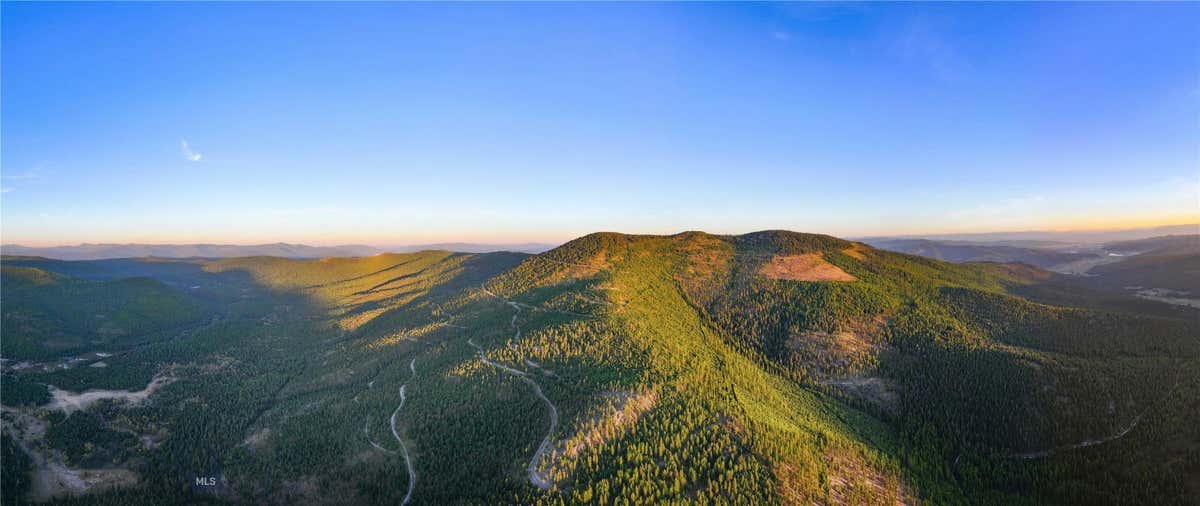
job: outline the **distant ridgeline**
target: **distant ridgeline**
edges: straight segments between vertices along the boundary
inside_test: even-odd
[[[551,249],[553,245],[538,243],[499,244],[447,243],[396,246],[387,248],[359,245],[352,245],[317,247],[299,244],[276,243],[256,245],[188,244],[176,245],[154,244],[84,244],[72,246],[32,247],[17,245],[0,245],[0,252],[8,256],[42,257],[63,260],[89,260],[154,257],[163,258],[205,258],[209,259],[241,257],[266,256],[303,259],[310,258],[370,256],[390,251],[399,252],[417,252],[431,250],[478,253],[502,251],[537,253]]]
[[[2,263],[3,493],[5,504],[45,499],[70,504],[321,503],[458,504],[462,503],[931,504],[1193,504],[1200,495],[1200,311],[1134,294],[1127,289],[1039,269],[1042,261],[948,263],[825,236],[771,230],[733,237],[690,232],[669,236],[591,234],[540,254],[422,252],[308,260],[264,256],[218,259],[126,259],[71,262],[7,256]],[[1161,243],[1105,245],[1138,255],[1096,267],[1125,284],[1160,287],[1196,274],[1196,253],[1165,238]],[[1046,261],[1077,261],[1079,253],[1047,251]]]
[[[17,245],[2,245],[0,249],[6,256],[28,256],[43,257],[64,260],[87,260],[152,257],[169,258],[219,258],[257,256],[274,256],[288,258],[316,258],[338,256],[366,256],[378,253],[382,250],[367,246],[346,246],[318,247],[296,244],[277,243],[257,245],[187,244],[179,245],[137,244],[84,244],[72,246],[32,247]]]

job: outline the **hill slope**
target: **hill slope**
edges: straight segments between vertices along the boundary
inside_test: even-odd
[[[1200,344],[1196,321],[1041,304],[1021,297],[1053,279],[1052,274],[1022,265],[949,263],[890,252],[827,236],[768,231],[733,237],[691,232],[666,237],[594,233],[539,255],[427,253],[313,261],[249,258],[199,262],[188,283],[240,287],[206,291],[216,299],[253,293],[262,303],[173,341],[107,360],[112,371],[169,361],[172,381],[145,406],[103,405],[90,409],[105,431],[133,430],[165,446],[114,462],[139,474],[141,485],[84,495],[87,500],[156,503],[212,500],[281,503],[369,502],[554,504],[626,501],[753,504],[1133,502],[1184,503],[1195,493],[1200,435],[1189,417],[1200,394]],[[62,386],[81,379],[67,372],[20,377]],[[199,471],[219,478],[213,487],[191,485],[190,477]],[[200,430],[196,421],[220,418],[224,430]],[[152,371],[128,387],[134,391],[150,383]],[[122,455],[123,443],[113,442],[104,455]],[[53,441],[76,456],[68,437]],[[94,275],[119,266],[92,264]],[[1069,287],[1057,300],[1072,300]]]
[[[668,319],[662,308],[683,303],[703,322],[704,333],[713,333],[764,370],[806,386],[844,395],[897,426],[906,437],[932,433],[942,442],[910,440],[916,448],[943,447],[930,465],[946,459],[990,468],[998,463],[988,455],[1018,455],[1067,446],[1124,430],[1164,395],[1169,386],[1193,371],[1198,349],[1195,322],[1114,314],[1039,305],[1013,295],[1050,275],[1006,264],[955,265],[885,252],[828,237],[768,231],[732,238],[693,233],[669,237],[636,237],[604,234],[589,236],[532,259],[501,280],[502,293],[523,294],[531,304],[564,307],[570,300],[608,296],[608,311],[626,311],[641,298],[626,295],[651,293],[646,280],[662,279],[657,302],[636,319],[639,328]],[[594,295],[581,297],[575,289],[558,293],[573,278],[576,285],[592,280]],[[699,346],[685,338],[693,332],[673,336],[681,350]],[[954,501],[955,494],[980,490],[947,490],[949,497],[927,489],[931,497]],[[780,263],[798,266],[789,276],[774,276]]]
[[[199,321],[206,314],[202,304],[190,296],[173,290],[160,282],[147,278],[128,278],[110,281],[86,281],[32,267],[5,265],[0,267],[0,283],[4,288],[3,322],[4,334],[2,353],[5,358],[17,360],[44,358],[87,350],[98,345],[124,346],[157,332]]]

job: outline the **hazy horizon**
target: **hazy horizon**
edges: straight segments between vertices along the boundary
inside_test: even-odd
[[[598,230],[664,234],[696,229],[720,234],[780,228],[848,237],[1071,229],[1116,229],[1200,222],[1200,129],[1200,79],[1196,72],[1198,4],[350,4],[102,4],[4,3],[0,242],[33,246],[87,243],[383,244],[560,242]]]
[[[327,243],[286,240],[268,241],[230,242],[198,240],[187,240],[163,242],[85,242],[37,244],[0,241],[0,247],[61,248],[87,246],[171,246],[194,245],[227,246],[260,246],[280,244],[329,248],[362,246],[385,250],[389,248],[408,248],[428,246],[462,245],[475,246],[542,246],[555,247],[587,234],[599,232],[627,233],[621,230],[603,229],[557,240],[531,241],[507,241],[485,242],[462,240],[400,242]],[[1113,228],[1000,230],[946,233],[930,233],[874,235],[833,236],[852,240],[873,238],[929,238],[933,239],[958,238],[969,241],[971,236],[987,237],[992,236],[1057,235],[1095,235],[1131,233],[1136,237],[1152,237],[1160,235],[1200,234],[1200,223],[1175,224],[1125,228],[1121,227]],[[650,235],[672,235],[695,231],[719,235],[737,235],[768,230],[785,230],[779,228],[721,232],[694,228],[690,229],[655,233]],[[803,233],[823,233],[805,230],[792,230]],[[998,239],[984,238],[978,242],[990,242]]]

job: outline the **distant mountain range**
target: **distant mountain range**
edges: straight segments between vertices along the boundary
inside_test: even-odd
[[[452,242],[450,243],[438,243],[415,245],[404,245],[384,248],[390,252],[414,252],[432,250],[441,250],[468,253],[485,253],[501,251],[528,253],[540,253],[555,248],[558,244],[540,243],[507,243],[495,244]]]
[[[1115,242],[1103,245],[1107,252],[1125,255],[1152,252],[1158,255],[1180,254],[1187,255],[1200,255],[1200,233],[1190,235],[1173,235],[1135,240]]]
[[[68,246],[32,247],[13,244],[0,246],[0,254],[16,256],[35,256],[63,260],[93,260],[123,258],[159,257],[166,258],[221,258],[263,256],[290,258],[311,258],[368,256],[386,252],[412,252],[428,250],[443,250],[470,253],[505,251],[536,253],[548,250],[555,245],[536,243],[503,244],[449,243],[379,247],[363,245],[314,246],[300,244],[278,243],[254,245],[203,244],[84,244]]]
[[[252,245],[204,244],[84,244],[70,246],[30,247],[19,245],[2,245],[0,249],[4,255],[25,256],[36,256],[64,260],[90,260],[120,258],[158,257],[171,258],[218,258],[256,256],[270,256],[290,258],[316,258],[334,256],[364,256],[376,254],[382,251],[369,246],[355,245],[320,247],[297,244],[280,243]]]
[[[1134,241],[1172,235],[1200,234],[1200,223],[1136,229],[1101,231],[1035,231],[988,233],[938,234],[923,236],[882,236],[855,238],[860,241],[880,248],[955,262],[976,261],[1021,262],[1047,269],[1103,255],[1102,245],[1122,241]],[[311,246],[302,244],[278,243],[251,245],[210,244],[90,244],[43,247],[32,247],[15,244],[0,245],[0,254],[16,256],[37,256],[62,260],[89,260],[151,257],[174,258],[223,258],[257,256],[270,256],[288,258],[312,258],[368,256],[386,252],[404,253],[431,250],[441,250],[466,253],[483,253],[501,251],[540,253],[555,248],[557,244],[532,242],[489,244],[485,243],[448,242],[411,245],[359,245]]]
[[[1070,243],[1047,241],[999,241],[981,242],[896,238],[867,239],[867,243],[878,248],[952,262],[1019,262],[1064,274],[1074,275],[1091,287],[1135,293],[1144,298],[1163,300],[1164,294],[1172,296],[1171,303],[1200,307],[1200,300],[1194,299],[1200,286],[1200,234],[1172,235],[1099,243]]]
[[[1185,251],[1193,255],[1200,254],[1196,239],[1200,236],[1200,223],[1135,229],[1098,231],[1038,231],[962,234],[936,234],[925,236],[866,237],[857,239],[878,248],[953,262],[1019,262],[1045,269],[1068,274],[1087,274],[1095,267],[1120,261],[1127,256],[1161,250],[1168,247],[1173,251]]]
[[[1036,242],[1037,246],[1012,242],[977,242],[903,238],[901,239],[868,239],[866,243],[878,248],[953,262],[977,262],[981,261],[1002,262],[1020,262],[1041,268],[1050,269],[1073,262],[1102,256],[1101,252],[1093,251],[1085,252],[1060,250],[1065,244],[1057,243]]]
[[[1200,223],[1163,226],[1156,227],[1112,230],[1054,231],[1027,231],[984,233],[963,233],[865,237],[853,239],[871,244],[884,240],[909,239],[925,239],[941,241],[958,241],[1004,243],[1013,246],[1040,246],[1036,243],[1054,242],[1063,243],[1083,243],[1098,244],[1117,241],[1125,241],[1172,235],[1200,234]]]

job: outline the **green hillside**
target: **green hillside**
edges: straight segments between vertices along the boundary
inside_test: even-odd
[[[759,373],[791,380],[788,386],[841,397],[894,427],[904,458],[920,458],[906,479],[927,499],[952,502],[987,496],[1003,503],[1001,490],[1034,491],[1038,463],[1015,463],[1005,457],[1070,445],[1099,435],[1118,433],[1162,399],[1200,354],[1195,322],[1062,308],[1032,303],[1011,294],[1048,276],[1027,268],[994,264],[950,264],[875,250],[834,238],[781,232],[768,232],[736,237],[685,234],[669,237],[589,236],[527,262],[496,284],[505,292],[533,303],[551,304],[579,295],[554,293],[563,286],[586,286],[612,303],[601,310],[619,315],[639,307],[649,293],[656,297],[629,325],[639,328],[668,319],[663,308],[678,307],[680,315],[694,314],[701,329],[663,329],[654,336],[677,351],[723,349],[695,336],[713,334],[729,346],[719,362],[751,361]],[[814,255],[854,279],[822,281],[817,268],[796,272],[791,279],[773,279],[761,273],[775,258]],[[689,354],[667,352],[655,357],[671,357],[694,371],[699,361]],[[774,465],[812,467],[812,454],[803,459],[775,461]],[[804,485],[811,497],[831,492],[817,482]],[[1170,474],[1156,478],[1159,487],[1172,488]],[[1086,481],[1086,477],[1062,475],[1057,479]],[[656,278],[663,286],[656,290],[645,283]],[[1121,484],[1099,482],[1088,486],[1110,487]],[[985,471],[1001,467],[1001,476]],[[947,481],[954,475],[974,478]],[[754,424],[753,409],[745,423]],[[1109,463],[1119,467],[1119,455]],[[714,416],[736,416],[726,411]]]
[[[0,284],[3,288],[3,341],[0,352],[5,358],[17,360],[46,358],[93,349],[99,346],[127,346],[157,332],[199,321],[205,314],[204,308],[198,301],[155,280],[147,278],[130,278],[99,282],[85,281],[40,269],[6,264],[0,267]]]
[[[96,490],[61,502],[104,504],[223,503],[600,504],[895,504],[1134,503],[1187,504],[1200,488],[1200,433],[1191,419],[1200,395],[1200,327],[1194,319],[1097,310],[1068,286],[1054,285],[1055,306],[1024,298],[1056,280],[1048,273],[1023,265],[950,263],[879,250],[828,236],[769,231],[733,237],[691,232],[666,237],[595,233],[539,255],[427,253],[313,260],[261,257],[185,262],[158,270],[162,280],[188,285],[222,317],[112,358],[101,368],[12,373],[17,380],[75,390],[120,376],[130,392],[160,383],[148,402],[101,402],[69,417],[49,406],[17,410],[47,420],[45,442],[62,453],[66,466],[128,469],[137,475],[136,485]],[[24,273],[10,290],[7,260],[3,303],[69,279],[54,272],[91,269],[93,277],[142,271],[132,263],[74,262]],[[101,435],[89,449],[72,437],[82,427]],[[20,484],[25,468],[5,466],[5,483]],[[5,413],[6,427],[22,425],[14,413]],[[200,476],[214,476],[214,485],[196,485]],[[122,280],[86,283],[107,287]]]

